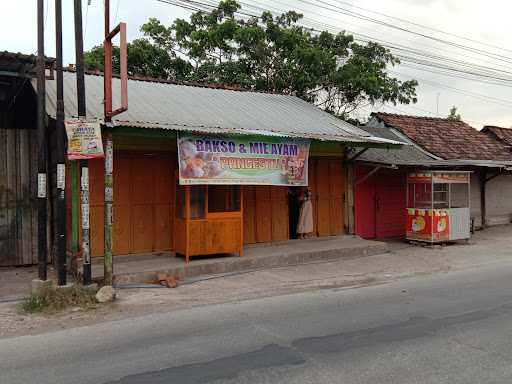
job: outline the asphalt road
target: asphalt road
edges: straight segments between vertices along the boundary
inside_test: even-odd
[[[512,266],[508,264],[481,269],[398,281],[383,285],[352,289],[333,289],[233,303],[200,307],[168,313],[161,313],[56,332],[0,340],[0,383],[53,383],[107,383],[111,384],[162,383],[341,383],[345,384],[480,383],[512,383]]]

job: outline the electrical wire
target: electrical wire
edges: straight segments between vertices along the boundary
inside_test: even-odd
[[[395,56],[401,60],[401,66],[438,75],[467,80],[477,83],[496,86],[512,87],[512,69],[502,64],[498,68],[487,65],[482,65],[429,52],[416,49],[406,46],[377,39],[370,36],[345,30],[347,32],[357,36],[356,41],[367,43],[371,41],[382,42],[382,45],[391,50]],[[186,6],[193,11],[207,12],[217,8],[217,4],[213,2],[193,0],[156,0],[161,2],[171,4],[180,7]],[[284,13],[284,10],[274,7],[267,6],[259,7],[257,1],[244,0],[241,4],[246,9],[238,10],[237,14],[245,17],[260,18],[258,14],[249,11],[248,8],[254,11],[274,10],[274,12]],[[316,20],[306,17],[302,20],[309,23],[299,25],[313,32],[319,33],[323,30],[342,32],[342,28]],[[469,48],[470,53],[482,55],[492,60],[506,62],[512,65],[512,58],[503,55],[499,55],[459,44],[456,48],[461,49]],[[457,91],[468,96],[476,97],[489,102],[495,102],[503,106],[508,106],[509,100],[498,99],[458,89],[452,87],[451,91]],[[434,112],[417,107],[408,106],[429,114],[437,115]],[[302,0],[302,3],[311,4],[311,2]],[[465,55],[457,54],[458,57],[469,57]],[[472,122],[484,123],[474,120],[467,120]],[[494,45],[493,48],[502,49]],[[322,17],[326,16],[314,13]],[[279,3],[278,0],[272,3]],[[441,51],[436,48],[436,52]],[[469,58],[476,59],[474,56]]]
[[[400,53],[395,53],[396,56],[403,61],[445,70],[459,72],[463,74],[507,82],[512,81],[512,77],[501,77],[496,74],[512,75],[512,71],[506,71],[502,69],[479,65],[472,63],[450,58],[429,54],[428,53],[411,49],[405,46],[397,46],[384,42],[383,45],[388,47],[393,51],[400,50],[409,52],[423,57],[418,57],[404,55]],[[158,0],[158,1],[180,6],[178,3],[194,4],[194,10],[205,11],[215,9],[217,5],[213,2],[188,0]],[[257,5],[251,4],[246,1],[242,1],[240,5],[262,11],[269,8],[281,13],[285,11],[272,7],[265,8]],[[244,11],[240,13],[246,16],[259,18],[257,14]],[[319,33],[321,29],[310,28],[310,26],[302,25],[305,27]],[[374,39],[370,36],[366,36],[371,39],[364,42],[372,41],[379,41],[379,39]],[[429,55],[432,60],[428,61],[422,58]],[[459,65],[459,67],[445,65],[454,63]],[[334,27],[331,25],[323,23],[323,26]],[[346,31],[352,33],[351,31]]]
[[[338,0],[332,0],[339,3],[358,9],[375,14],[381,16],[405,23],[425,29],[443,34],[449,36],[455,37],[460,39],[478,44],[492,48],[510,52],[512,53],[512,50],[501,47],[481,41],[470,38],[428,26],[414,22],[401,18],[366,8],[355,5],[344,1]]]
[[[121,0],[117,0],[116,10],[115,12],[114,21],[114,25],[116,25],[118,15],[119,7],[120,9],[120,4]]]

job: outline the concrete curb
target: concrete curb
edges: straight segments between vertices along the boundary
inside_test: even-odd
[[[167,274],[181,279],[209,275],[221,274],[240,271],[247,271],[255,269],[263,269],[273,267],[281,267],[311,263],[315,261],[330,260],[350,259],[386,253],[390,251],[387,243],[373,242],[372,244],[354,247],[341,247],[311,251],[302,251],[286,252],[262,256],[248,256],[227,258],[209,263],[199,263],[195,264],[193,260],[188,264],[184,264],[170,268],[164,268],[157,270],[115,274],[115,284],[128,284],[150,282],[156,279],[157,274]]]

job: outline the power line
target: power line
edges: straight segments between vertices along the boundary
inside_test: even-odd
[[[393,16],[366,8],[355,5],[344,1],[338,0],[332,0],[338,3],[347,5],[352,7],[358,9],[375,14],[399,21],[422,28],[454,37],[485,46],[492,48],[498,49],[503,51],[512,52],[512,50],[501,47],[481,41],[470,38],[449,32],[438,29],[414,22],[401,18]]]
[[[393,46],[390,42],[387,46],[391,49],[410,51],[413,54],[430,56],[430,58],[437,59],[438,61],[429,61],[422,58],[417,58],[400,54],[395,54],[402,61],[409,64],[401,64],[408,67],[437,74],[448,75],[452,72],[463,74],[463,76],[453,74],[453,77],[475,81],[479,81],[486,84],[510,86],[507,82],[512,82],[512,78],[508,77],[501,77],[496,74],[501,73],[505,75],[512,75],[512,72],[500,70],[495,68],[477,65],[472,63],[462,61],[431,54],[427,52],[418,51],[399,45]],[[200,11],[205,12],[216,8],[217,4],[211,2],[188,0],[157,0],[157,1],[189,9],[195,11]],[[255,9],[264,10],[270,8],[277,9],[274,7],[265,8],[245,2],[240,2],[241,4]],[[237,13],[249,17],[260,18],[260,16],[240,9]],[[320,33],[322,31],[306,25],[301,26],[316,33]],[[452,65],[446,65],[446,63],[439,63],[439,60],[458,64],[462,66],[458,68]],[[324,26],[335,27],[334,26],[312,20],[317,24]],[[431,68],[443,70],[448,72],[431,71]],[[479,77],[483,80],[477,80],[473,77]],[[281,9],[276,12],[283,12]],[[415,66],[410,64],[418,65],[422,67]],[[473,78],[466,77],[471,75]],[[495,80],[491,83],[489,80]]]
[[[417,36],[450,46],[469,51],[478,53],[481,55],[510,63],[512,63],[512,57],[510,57],[486,51],[461,44],[446,40],[419,32],[415,31],[396,25],[355,12],[346,9],[338,6],[334,6],[322,0],[314,0],[318,3],[324,4],[324,6],[319,5],[306,0],[297,0],[297,1],[310,5],[318,7],[322,9],[327,10],[370,22]]]
[[[118,15],[119,7],[120,9],[120,4],[121,0],[117,0],[116,9],[114,19],[114,25],[116,25]]]

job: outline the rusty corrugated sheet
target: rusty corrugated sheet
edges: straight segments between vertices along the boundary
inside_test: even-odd
[[[324,140],[359,143],[400,144],[395,141],[374,137],[363,130],[341,120],[294,96],[183,85],[137,80],[131,79],[128,84],[129,100],[129,109],[114,119],[116,125],[146,128],[167,129],[181,131],[196,131],[210,133],[231,133],[288,136]],[[87,115],[92,118],[103,119],[103,77],[98,75],[86,75]],[[64,72],[64,83],[66,116],[77,116],[75,72]],[[56,107],[56,94],[55,81],[47,81],[47,111],[50,116],[55,117]],[[114,105],[119,104],[119,79],[113,79]]]

